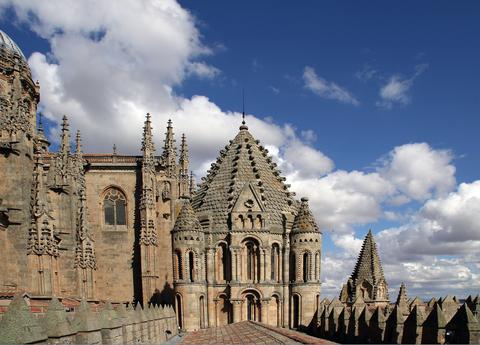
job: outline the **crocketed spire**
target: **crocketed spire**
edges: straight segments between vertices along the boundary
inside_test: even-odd
[[[280,176],[280,172],[264,147],[251,135],[246,126],[242,125],[236,137],[222,150],[216,162],[212,164],[206,176],[195,194],[192,205],[198,214],[203,213],[212,215],[212,228],[227,229],[228,225],[229,214],[245,186],[249,184],[258,198],[262,208],[269,214],[268,227],[283,228],[283,212],[296,213],[295,205],[292,198],[293,193],[288,192],[288,185],[284,184],[285,178]]]
[[[149,113],[146,114],[146,119],[144,123],[143,133],[142,144],[142,151],[145,157],[146,156],[153,157],[153,154],[155,150],[153,140],[151,121],[150,118],[151,118]]]
[[[292,233],[303,232],[318,232],[319,230],[312,213],[310,210],[308,203],[308,198],[303,197],[297,214],[294,221],[292,229]]]
[[[63,156],[68,156],[70,153],[70,136],[69,125],[68,120],[66,115],[64,115],[62,121],[62,127],[61,132],[62,130],[61,137],[61,144],[60,151]]]
[[[167,132],[165,133],[165,137],[163,151],[161,159],[163,165],[166,169],[168,177],[173,178],[176,174],[176,166],[177,156],[174,135],[173,128],[171,119],[169,119],[167,126]]]
[[[402,282],[400,287],[398,296],[397,297],[396,304],[402,307],[406,307],[408,304],[408,298],[405,284]]]
[[[187,197],[184,201],[182,208],[176,220],[173,230],[174,232],[181,231],[202,231],[201,225],[191,205],[190,201]]]
[[[364,240],[360,254],[354,270],[351,277],[352,281],[356,282],[358,280],[364,279],[368,281],[372,284],[376,284],[381,281],[385,281],[385,279],[379,255],[377,250],[375,241],[372,233],[370,229]]]
[[[185,134],[182,134],[179,163],[180,167],[180,176],[183,177],[187,177],[188,179],[189,169],[189,152],[188,145],[187,143]]]

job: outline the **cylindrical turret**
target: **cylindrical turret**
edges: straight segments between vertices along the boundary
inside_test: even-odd
[[[301,326],[307,326],[313,318],[318,306],[321,285],[320,280],[321,245],[322,235],[317,226],[308,205],[308,198],[302,198],[298,212],[295,218],[290,236],[290,275],[291,295],[290,299],[291,307],[291,311],[290,326],[294,328]]]
[[[183,204],[172,231],[175,302],[176,309],[179,327],[190,331],[207,327],[207,306],[205,258],[204,233],[197,217],[190,203],[189,198],[183,198]]]

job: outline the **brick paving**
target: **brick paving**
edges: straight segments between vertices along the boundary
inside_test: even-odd
[[[265,325],[248,321],[212,328],[197,331],[189,333],[183,337],[179,344],[184,345],[217,344],[233,345],[248,344],[287,344],[291,345],[298,344],[335,344],[328,341],[290,330]]]

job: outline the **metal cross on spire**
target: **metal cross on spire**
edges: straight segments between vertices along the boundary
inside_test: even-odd
[[[242,88],[242,125],[243,125],[247,124],[245,122],[245,95],[244,88]]]

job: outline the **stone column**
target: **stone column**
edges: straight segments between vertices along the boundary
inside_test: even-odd
[[[214,281],[215,260],[214,249],[212,248],[207,248],[207,275],[206,280],[207,278],[207,283],[212,284]]]
[[[242,300],[238,299],[231,299],[231,301],[233,308],[233,321],[234,323],[242,321],[242,317],[241,312],[242,312],[241,308],[241,304]]]
[[[263,281],[265,281],[265,251],[262,246],[257,249],[259,250],[260,265],[260,275],[258,281],[258,282]]]
[[[260,321],[265,324],[269,324],[269,317],[268,319],[269,313],[269,306],[270,298],[262,298],[261,301],[261,319]]]
[[[237,252],[236,248],[230,246],[231,269],[231,280],[234,281],[238,281],[237,260]]]
[[[283,271],[283,300],[282,302],[283,320],[282,327],[289,327],[289,304],[290,306],[289,299],[290,296],[289,289],[289,247],[284,247],[283,254],[283,265],[282,263]]]
[[[264,254],[265,268],[265,281],[272,281],[271,272],[271,251],[271,247],[267,247],[265,250]]]

